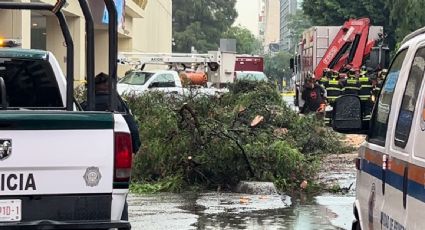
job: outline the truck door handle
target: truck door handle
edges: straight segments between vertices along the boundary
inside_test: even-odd
[[[388,167],[388,155],[385,154],[381,157],[383,157],[382,162],[383,162],[382,165],[382,191],[383,195],[385,195],[385,191],[386,177],[386,171]]]
[[[407,197],[408,181],[408,168],[406,165],[404,169],[403,184],[403,205],[404,209],[406,209],[407,203]]]

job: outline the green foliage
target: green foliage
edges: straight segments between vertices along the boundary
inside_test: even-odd
[[[248,29],[238,26],[233,26],[227,31],[223,34],[222,38],[235,39],[236,39],[237,43],[236,49],[237,53],[242,54],[260,54],[262,51],[262,47],[261,43]]]
[[[200,52],[206,52],[209,50],[217,50],[218,46],[219,40],[223,32],[228,30],[236,19],[237,15],[235,8],[236,0],[173,0],[173,36],[175,44],[173,48],[173,52],[190,52],[192,46]]]
[[[343,146],[336,135],[322,126],[320,122],[308,117],[300,117],[287,106],[273,86],[267,83],[241,81],[229,86],[229,92],[219,97],[173,97],[158,93],[149,93],[139,96],[127,95],[127,100],[139,123],[142,146],[134,162],[133,180],[140,185],[133,186],[132,191],[143,192],[168,191],[180,191],[194,185],[209,187],[230,187],[242,180],[274,181],[282,190],[296,189],[303,180],[312,180],[318,165],[319,155],[342,150]],[[257,124],[251,122],[260,116],[264,119]]]
[[[164,191],[173,192],[181,192],[182,190],[182,186],[184,183],[179,175],[177,175],[178,176],[164,178],[159,181],[160,182],[152,183],[131,183],[130,186],[130,191],[133,193],[142,194],[151,193],[155,193]]]
[[[290,47],[289,52],[290,53],[294,53],[296,48],[296,46],[299,42],[301,38],[304,31],[312,26],[311,22],[307,16],[306,18],[306,16],[302,10],[297,10],[295,14],[293,14],[289,15],[287,19],[288,21],[288,28],[291,33],[290,36],[292,47]]]
[[[86,94],[86,89],[85,85],[79,85],[75,88],[74,92],[74,96],[77,101],[77,102],[81,103],[85,101],[86,101],[87,93]]]
[[[383,26],[385,31],[388,35],[391,49],[409,33],[425,25],[425,12],[422,10],[425,6],[425,1],[409,0],[373,0],[375,1],[365,0],[352,1],[350,0],[304,0],[303,5],[304,12],[309,16],[313,23],[313,25],[322,26],[341,25],[350,18],[356,18],[367,17],[371,19],[372,25]]]
[[[424,26],[425,24],[425,13],[423,10],[425,7],[425,2],[416,0],[402,0],[404,1],[396,0],[386,0],[386,6],[389,10],[389,14],[390,24],[395,29],[396,39],[400,43],[404,37],[411,32]]]
[[[282,51],[276,54],[269,54],[264,57],[265,67],[264,73],[270,78],[279,82],[280,82],[284,79],[289,80],[291,76],[291,72],[289,64],[290,64],[290,60],[292,57],[291,53],[284,51]]]

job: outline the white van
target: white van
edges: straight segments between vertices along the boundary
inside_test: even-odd
[[[368,134],[368,137],[361,147],[356,161],[357,177],[356,200],[354,206],[354,214],[356,219],[353,224],[353,229],[392,229],[403,230],[425,229],[425,202],[425,85],[424,81],[425,67],[425,27],[406,37],[392,62],[374,109],[370,125],[366,127],[359,120],[361,109],[360,101],[354,96],[345,96],[338,100],[335,110],[333,123],[335,130],[347,133],[363,132]]]

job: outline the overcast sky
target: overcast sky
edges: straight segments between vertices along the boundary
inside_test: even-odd
[[[235,22],[235,25],[240,25],[247,28],[248,29],[256,36],[258,36],[258,25],[259,5],[259,1],[261,0],[237,0],[236,7],[239,16],[238,17]]]

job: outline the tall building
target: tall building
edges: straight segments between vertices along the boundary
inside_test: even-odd
[[[258,24],[259,32],[258,31],[259,37],[259,38],[262,42],[264,41],[265,23],[266,12],[265,11],[265,2],[268,0],[262,0],[258,2],[259,6]]]
[[[270,51],[274,52],[278,51],[278,47],[275,46],[279,43],[280,35],[279,31],[280,25],[280,5],[279,0],[265,0],[264,29],[264,38],[263,45],[265,48],[266,52]]]
[[[297,10],[301,9],[302,0],[280,0],[280,46],[282,50],[288,51],[293,45],[292,43],[291,45],[291,32],[289,28],[288,27],[290,16],[296,13]]]
[[[115,0],[118,10],[119,15],[118,44],[119,51],[167,52],[171,52],[172,44],[172,0]],[[0,37],[7,38],[20,39],[23,48],[31,48],[48,50],[54,53],[64,73],[66,69],[66,48],[63,44],[64,39],[60,30],[56,17],[47,12],[37,11],[22,11],[0,10]],[[66,17],[74,43],[74,53],[76,58],[74,66],[75,78],[76,83],[83,82],[85,78],[85,21],[77,0],[67,1],[69,5],[64,8],[64,13]],[[95,69],[96,73],[101,72],[108,72],[108,64],[107,60],[108,56],[108,45],[107,15],[103,1],[98,0],[94,1],[88,1],[92,12],[95,25],[95,58],[96,56]],[[54,4],[56,0],[32,0],[32,2],[41,2]],[[119,70],[120,76],[125,71],[124,67],[120,65]],[[29,0],[14,0],[16,1],[29,2]]]

